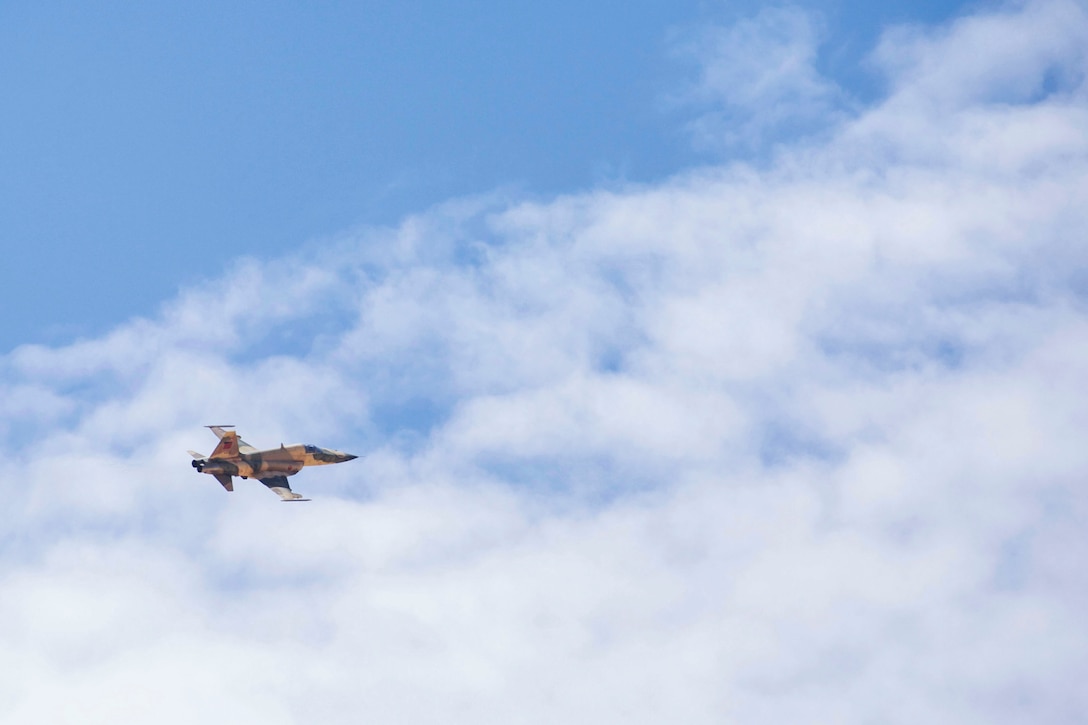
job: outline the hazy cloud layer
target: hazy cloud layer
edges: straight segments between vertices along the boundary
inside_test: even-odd
[[[388,229],[348,235],[287,260],[246,261],[169,304],[158,319],[131,321],[104,337],[59,348],[23,347],[0,360],[0,440],[5,514],[0,520],[0,720],[23,723],[211,722],[718,723],[725,722],[1074,723],[1088,708],[1081,682],[1088,673],[1087,392],[1088,8],[1058,0],[1014,5],[938,28],[889,32],[873,58],[888,73],[889,97],[835,126],[828,139],[784,149],[772,166],[703,168],[656,185],[531,203],[498,197],[452,203]],[[302,438],[367,455],[364,460],[299,475],[295,487],[315,502],[286,508],[255,482],[241,482],[232,496],[189,468],[185,448],[211,449],[206,423],[235,423],[254,445]],[[795,96],[817,100],[835,92],[806,65],[782,62],[780,84]],[[811,33],[774,34],[781,59],[809,57]],[[707,89],[737,70],[720,53],[707,60]],[[751,24],[707,34],[760,48]],[[802,15],[778,13],[779,29],[813,27]],[[744,103],[775,105],[782,95],[751,92]]]
[[[703,111],[688,126],[695,144],[702,149],[717,150],[757,146],[771,136],[794,135],[802,131],[822,128],[841,118],[837,112],[846,102],[845,96],[835,84],[821,76],[816,67],[821,38],[819,23],[809,14],[792,7],[770,7],[752,18],[727,27],[703,27],[674,34],[673,45],[676,56],[696,61],[700,69],[695,83],[675,95],[673,102]]]

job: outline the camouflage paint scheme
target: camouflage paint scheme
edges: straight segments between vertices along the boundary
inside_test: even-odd
[[[206,426],[219,437],[219,443],[210,456],[188,451],[193,458],[192,465],[198,472],[213,475],[227,491],[233,491],[233,476],[239,476],[244,479],[257,478],[284,501],[309,501],[290,489],[287,477],[298,473],[303,467],[337,463],[354,460],[357,456],[308,444],[282,445],[278,448],[259,451],[242,440],[234,430],[226,430],[234,426]]]

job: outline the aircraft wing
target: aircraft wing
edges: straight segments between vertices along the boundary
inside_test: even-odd
[[[273,492],[277,494],[284,502],[307,501],[311,500],[305,498],[291,490],[288,482],[286,476],[276,476],[258,479]]]

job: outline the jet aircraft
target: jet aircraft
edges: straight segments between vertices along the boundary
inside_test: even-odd
[[[358,456],[307,444],[298,444],[260,451],[243,441],[234,430],[226,430],[235,426],[206,426],[220,438],[219,443],[209,457],[191,450],[187,452],[194,458],[192,465],[198,472],[213,475],[228,492],[233,491],[233,476],[237,475],[244,479],[252,477],[258,479],[285,502],[310,501],[291,490],[286,477],[296,474],[305,466],[333,464],[353,460]]]

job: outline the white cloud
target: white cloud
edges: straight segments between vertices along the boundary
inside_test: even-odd
[[[814,17],[793,7],[766,8],[755,17],[727,27],[705,27],[679,34],[673,39],[677,54],[695,60],[701,68],[697,82],[673,101],[699,108],[703,111],[690,126],[694,141],[700,148],[715,149],[757,144],[774,132],[796,133],[804,129],[822,128],[835,119],[846,98],[840,89],[817,72],[816,63],[822,32]]]
[[[900,28],[886,34],[875,54],[877,63],[891,72],[895,91],[908,96],[924,108],[939,105],[947,110],[983,102],[1017,103],[1037,99],[1041,93],[1075,89],[1083,97],[1085,55],[1088,51],[1083,4],[1074,0],[1048,0],[1044,2],[1012,2],[995,12],[964,18],[937,32],[919,28]]]
[[[893,89],[887,99],[765,168],[704,168],[655,185],[529,203],[497,197],[460,203],[287,260],[243,262],[236,273],[180,296],[157,319],[132,321],[104,337],[59,348],[23,347],[0,361],[4,515],[0,523],[0,716],[10,722],[538,722],[1076,722],[1088,705],[1080,683],[1088,669],[1086,520],[1088,320],[1085,311],[1088,176],[1083,5],[1053,0],[1000,9],[936,29],[889,33],[878,52]],[[302,436],[369,456],[297,478],[314,503],[286,508],[251,481],[229,496],[187,466],[184,448],[208,449],[203,423],[236,423],[255,445]],[[823,98],[808,66],[783,64],[780,82],[804,98]],[[789,13],[775,18],[795,30],[809,21]]]

